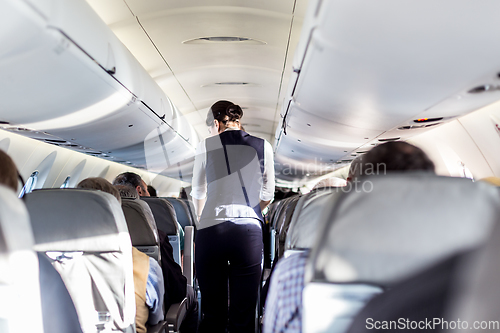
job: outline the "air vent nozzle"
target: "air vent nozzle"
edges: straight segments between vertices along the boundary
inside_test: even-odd
[[[468,93],[475,94],[487,92],[490,92],[500,90],[500,86],[496,85],[485,84],[485,85],[478,86],[468,91]]]
[[[182,44],[195,44],[216,43],[241,43],[259,45],[263,45],[267,44],[266,42],[247,37],[231,36],[212,36],[208,37],[201,37],[188,40],[182,42]]]
[[[227,81],[225,82],[217,82],[203,85],[200,87],[210,87],[229,86],[238,86],[255,87],[259,87],[260,85],[258,84],[247,82]]]

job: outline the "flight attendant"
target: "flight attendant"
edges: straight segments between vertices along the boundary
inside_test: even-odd
[[[255,312],[262,267],[263,249],[261,225],[263,221],[262,211],[272,199],[274,194],[274,165],[271,145],[265,140],[252,136],[241,130],[242,108],[228,101],[218,101],[210,108],[207,118],[207,125],[212,136],[198,144],[193,173],[192,195],[199,220],[198,230],[196,238],[196,270],[203,301],[202,306],[203,317],[199,328],[199,332],[226,332],[226,327],[231,332],[255,332]]]

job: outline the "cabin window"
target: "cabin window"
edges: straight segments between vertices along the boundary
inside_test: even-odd
[[[69,183],[71,176],[67,176],[66,178],[60,187],[61,188],[67,188],[69,187]]]
[[[19,195],[19,198],[21,198],[26,194],[32,192],[32,191],[36,185],[39,173],[39,171],[34,171],[30,176],[26,182],[24,186]]]
[[[459,162],[459,163],[461,170],[461,175],[463,178],[467,178],[470,179],[474,181],[474,178],[470,170],[467,168],[463,162]]]

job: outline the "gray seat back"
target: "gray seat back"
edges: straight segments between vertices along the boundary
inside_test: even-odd
[[[159,249],[159,242],[156,229],[155,221],[148,205],[144,202],[138,199],[128,198],[122,198],[122,208],[127,224],[132,244],[132,246],[136,247],[138,250],[159,261],[160,250]]]
[[[100,191],[77,189],[49,189],[35,191],[26,196],[26,205],[30,214],[35,241],[35,251],[46,253],[53,261],[53,265],[61,275],[75,304],[83,331],[92,332],[96,330],[96,326],[106,326],[110,329],[126,332],[135,332],[135,301],[132,262],[132,247],[126,222],[121,208],[116,198],[109,194]],[[109,322],[105,319],[109,317]]]
[[[294,250],[303,250],[312,248],[317,237],[318,231],[321,227],[319,221],[324,221],[327,219],[320,216],[329,210],[343,191],[343,188],[335,187],[324,187],[315,189],[301,197],[297,204],[286,236],[285,251]]]
[[[473,248],[484,241],[498,216],[497,212],[500,200],[495,188],[481,183],[474,183],[467,179],[435,176],[423,173],[412,173],[367,177],[363,183],[365,191],[352,191],[343,196],[326,216],[327,222],[311,254],[311,260],[306,276],[309,280],[339,282],[353,282],[360,281],[388,285],[429,266],[457,252]]]
[[[452,294],[449,298],[445,312],[445,319],[456,320],[456,318],[469,323],[468,329],[459,330],[462,332],[470,333],[481,331],[474,328],[471,323],[477,322],[479,326],[487,331],[488,329],[497,331],[499,330],[498,317],[500,310],[500,302],[497,291],[500,274],[500,261],[499,257],[500,245],[500,224],[497,223],[488,240],[479,250],[468,255],[462,259],[459,267],[454,273],[452,287]],[[453,332],[451,329],[444,332]]]
[[[152,211],[157,225],[158,229],[167,234],[169,241],[172,246],[174,259],[180,266],[181,263],[181,252],[180,245],[179,232],[177,222],[177,216],[173,204],[167,200],[163,198],[145,197],[141,197],[141,201],[142,200],[148,204]]]
[[[460,178],[443,177],[422,173],[409,173],[367,177],[358,185],[358,189],[342,195],[325,216],[324,227],[319,234],[317,246],[313,247],[306,269],[305,277],[306,283],[303,293],[303,332],[320,332],[319,327],[327,331],[343,332],[348,328],[354,317],[369,299],[381,291],[383,287],[389,286],[454,254],[477,246],[485,240],[495,222],[499,217],[500,198],[492,187]],[[342,304],[341,308],[347,311],[340,313],[333,310],[320,316],[317,304]]]
[[[198,223],[193,202],[187,199],[178,199],[185,203],[188,209],[192,222],[193,222],[192,225],[196,228],[197,223]]]
[[[189,210],[186,204],[186,203],[179,199],[171,197],[167,197],[169,198],[163,198],[169,201],[173,206],[175,210],[176,214],[177,220],[182,227],[184,230],[186,226],[190,226],[194,225],[193,221],[189,212]]]
[[[287,199],[289,201],[285,205],[282,210],[282,214],[278,217],[281,219],[277,224],[276,236],[274,236],[278,238],[275,241],[276,251],[276,255],[279,259],[283,256],[285,248],[285,243],[290,224],[294,214],[296,206],[300,198],[301,197],[297,195]]]
[[[32,249],[34,242],[28,213],[22,201],[15,195],[11,189],[0,185],[0,314],[0,332],[22,332],[26,330],[26,314],[29,314],[29,332],[44,333],[41,304],[37,255]]]
[[[176,213],[173,205],[167,200],[162,198],[146,197],[141,197],[141,199],[148,204],[153,214],[158,229],[168,235],[175,235],[178,233],[177,220]]]

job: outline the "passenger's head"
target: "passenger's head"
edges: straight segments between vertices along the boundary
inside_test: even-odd
[[[150,196],[155,197],[157,197],[157,193],[155,188],[153,186],[149,185],[147,187],[148,193],[149,191]]]
[[[98,190],[111,194],[121,203],[121,199],[120,195],[118,191],[110,182],[103,178],[99,177],[90,177],[92,178],[87,178],[83,180],[78,183],[77,188],[90,189]]]
[[[362,176],[363,172],[363,155],[360,155],[353,160],[350,165],[347,178],[347,182],[351,182],[357,178]]]
[[[10,188],[15,192],[17,192],[18,182],[18,174],[16,166],[12,159],[4,152],[0,149],[0,184],[1,184]]]
[[[370,165],[373,171],[378,170],[379,172],[406,171],[423,171],[434,172],[435,167],[433,162],[429,158],[421,149],[408,143],[400,141],[394,141],[392,142],[388,142],[375,147],[363,156],[363,164],[367,169]]]
[[[180,199],[188,199],[187,193],[185,188],[184,187],[180,189],[179,196]]]
[[[134,188],[139,196],[150,196],[149,192],[148,192],[146,183],[145,183],[139,175],[131,172],[126,172],[119,175],[114,179],[113,184],[114,185],[125,185]]]
[[[241,107],[229,101],[222,100],[213,104],[207,114],[206,124],[209,128],[210,135],[214,135],[223,132],[226,128],[231,127],[241,128],[240,119],[242,118],[243,114]]]
[[[114,186],[119,193],[120,197],[123,198],[128,198],[137,199],[140,197],[139,196],[136,190],[133,188],[129,186],[125,185],[114,185]]]
[[[480,181],[488,183],[491,185],[498,187],[500,187],[500,178],[498,177],[485,177],[487,178],[480,179]]]

